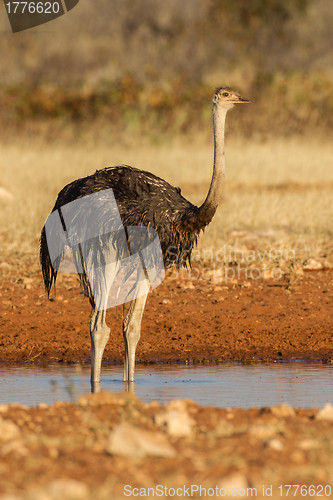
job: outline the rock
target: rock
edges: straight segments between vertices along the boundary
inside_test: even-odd
[[[147,409],[148,407],[150,408],[157,409],[161,407],[161,404],[159,402],[155,401],[151,401],[151,402],[146,404]]]
[[[85,396],[80,396],[77,400],[78,405],[82,407],[88,406],[89,404],[89,399]]]
[[[226,418],[229,420],[231,420],[235,418],[235,416],[231,408],[226,408],[227,413]]]
[[[212,432],[213,436],[217,438],[223,437],[227,437],[232,435],[235,433],[235,429],[233,425],[225,419],[220,419],[217,424],[215,428]]]
[[[256,438],[264,441],[275,436],[281,431],[281,427],[277,425],[271,424],[256,423],[251,426],[250,426],[248,431],[250,435]]]
[[[121,423],[112,430],[109,436],[107,447],[107,451],[111,454],[119,455],[134,458],[141,458],[147,456],[151,456],[171,458],[175,457],[176,453],[174,449],[169,443],[165,435],[159,432],[153,432],[139,429],[126,423]]]
[[[60,499],[65,500],[80,500],[84,498],[88,498],[88,493],[89,493],[87,485],[80,481],[72,479],[57,479],[46,485],[46,497],[56,500]]]
[[[42,402],[38,404],[37,407],[39,409],[47,409],[49,406],[45,403]]]
[[[20,439],[13,439],[8,442],[2,446],[2,452],[4,455],[12,453],[23,456],[27,456],[29,454],[29,450],[25,447]]]
[[[53,406],[56,408],[63,408],[68,405],[67,404],[67,403],[63,401],[56,401]]]
[[[174,410],[169,408],[167,411],[162,413],[155,416],[154,420],[157,425],[164,427],[166,431],[170,436],[177,437],[187,437],[192,434],[193,420],[189,416],[186,410]]]
[[[284,445],[283,444],[280,440],[276,438],[272,438],[267,442],[267,446],[277,451],[281,451],[284,449]]]
[[[311,258],[309,258],[306,262],[306,263],[303,267],[304,270],[307,271],[316,271],[320,270],[324,268],[323,264],[319,261],[315,259]]]
[[[0,418],[0,441],[5,442],[7,442],[18,437],[20,435],[20,431],[18,426],[12,422],[8,420],[6,420],[1,417]]]
[[[13,409],[26,410],[29,408],[25,405],[23,405],[19,403],[11,403],[10,408]]]
[[[312,439],[303,439],[298,443],[298,447],[303,450],[308,451],[306,450],[311,450],[320,448],[320,445],[316,440]]]
[[[315,417],[318,420],[328,420],[332,421],[333,419],[333,406],[329,403],[327,403],[323,408],[318,411]]]
[[[271,411],[275,416],[280,417],[292,417],[296,415],[295,411],[290,405],[286,404],[279,404],[281,405],[276,405],[271,407]]]
[[[190,399],[176,399],[171,401],[170,402],[166,407],[169,411],[170,410],[187,411],[188,407],[194,405],[195,405],[194,401]]]
[[[6,413],[9,409],[9,405],[7,404],[0,404],[0,413]]]
[[[193,289],[195,288],[192,282],[190,281],[188,282],[186,282],[182,283],[182,289]]]
[[[246,477],[240,473],[236,472],[224,478],[218,485],[221,490],[221,496],[232,496],[232,498],[242,497],[246,494],[246,490],[248,486],[248,482]],[[240,495],[234,495],[237,491]]]
[[[34,278],[24,277],[22,281],[24,285],[28,285],[32,284],[34,280],[32,279]]]

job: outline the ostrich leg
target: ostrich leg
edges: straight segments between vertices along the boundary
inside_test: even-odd
[[[95,307],[91,317],[90,325],[91,347],[91,388],[92,392],[100,392],[100,379],[102,359],[105,347],[109,339],[110,333],[110,329],[106,323],[106,312],[108,303],[108,299],[111,287],[118,268],[118,262],[107,265],[103,268],[91,268],[95,270],[95,277],[91,270],[89,278],[90,280],[95,279],[100,285],[98,292],[95,296]]]
[[[135,357],[136,347],[140,337],[141,329],[141,322],[148,293],[135,298],[131,303],[123,323],[123,332],[125,348],[124,377],[124,382],[130,382],[134,381]]]
[[[106,324],[105,320],[106,316],[106,310],[97,310],[95,309],[92,315],[90,324],[91,344],[91,376],[92,392],[97,392],[99,388],[101,368],[102,359],[104,350],[109,338],[110,334],[110,328]]]

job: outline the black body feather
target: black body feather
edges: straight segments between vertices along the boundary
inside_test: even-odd
[[[197,241],[197,236],[207,223],[200,220],[199,209],[184,198],[179,188],[175,188],[162,179],[150,173],[128,166],[119,166],[98,170],[92,175],[71,182],[60,191],[52,212],[75,200],[97,192],[112,188],[120,215],[123,226],[146,226],[154,228],[158,232],[165,268],[167,268],[174,264],[178,267],[190,265],[191,253]],[[53,269],[47,246],[45,226],[41,232],[40,257],[45,287],[49,295],[52,286],[56,280],[57,272]],[[79,273],[82,284],[94,307],[93,300],[86,274]],[[102,215],[107,219],[107,210]]]

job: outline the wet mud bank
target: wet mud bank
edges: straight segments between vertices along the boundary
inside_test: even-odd
[[[142,326],[142,334],[137,350],[137,363],[196,363],[236,361],[246,363],[288,360],[311,360],[329,363],[333,360],[333,272],[321,272],[307,273],[290,287],[286,282],[270,280],[231,282],[222,285],[203,280],[189,281],[178,281],[167,279],[148,298]],[[39,273],[29,277],[19,279],[6,276],[0,286],[0,362],[59,363],[90,363],[89,315],[91,311],[88,301],[84,297],[76,279],[71,276],[60,277],[56,297],[49,301],[45,295]],[[103,357],[105,363],[122,363],[124,351],[122,333],[123,306],[119,306],[108,311],[107,320],[112,332]]]

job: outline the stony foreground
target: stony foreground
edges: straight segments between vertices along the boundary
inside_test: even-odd
[[[76,403],[57,403],[51,407],[40,403],[39,408],[29,408],[16,404],[0,406],[0,500],[28,499],[35,500],[59,500],[112,499],[141,496],[197,496],[218,498],[222,496],[261,497],[281,498],[287,496],[288,485],[293,485],[288,497],[307,498],[318,496],[329,497],[333,470],[333,408],[329,405],[320,410],[296,410],[286,405],[251,410],[204,408],[188,400],[176,400],[163,407],[157,403],[144,404],[132,394],[101,393],[80,397]]]

